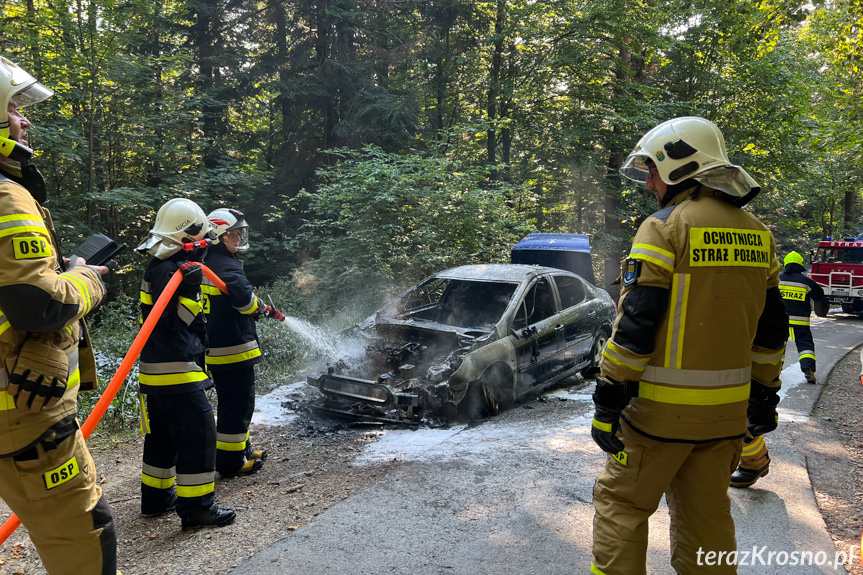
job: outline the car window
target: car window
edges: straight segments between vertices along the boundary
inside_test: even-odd
[[[555,313],[554,306],[552,302],[552,293],[550,284],[547,278],[542,277],[530,287],[525,296],[519,303],[518,310],[513,322],[513,328],[518,329],[526,327],[534,324],[550,317]]]
[[[561,309],[566,309],[582,302],[585,298],[585,290],[583,282],[577,278],[571,276],[557,275],[554,278],[560,298],[561,305]]]
[[[403,319],[424,320],[457,327],[471,328],[492,326],[498,323],[509,304],[517,287],[516,283],[462,280],[442,278],[431,278],[398,298],[382,311],[383,315]]]
[[[443,324],[458,327],[485,327],[497,324],[508,306],[517,286],[513,283],[505,283],[457,280],[453,280],[441,298],[437,321]]]
[[[432,278],[422,283],[397,300],[387,311],[388,315],[404,316],[408,315],[424,319],[435,319],[441,298],[452,280],[440,278]]]

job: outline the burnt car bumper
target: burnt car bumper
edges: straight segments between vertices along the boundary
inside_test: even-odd
[[[317,388],[326,396],[331,399],[342,400],[346,402],[360,402],[383,408],[392,407],[402,408],[421,407],[421,397],[416,394],[397,392],[387,385],[359,378],[326,373],[316,377],[309,376],[307,380],[309,384]]]

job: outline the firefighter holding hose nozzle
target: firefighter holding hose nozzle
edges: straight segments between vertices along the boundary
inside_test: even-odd
[[[209,342],[206,360],[217,390],[218,400],[216,470],[224,477],[251,475],[261,469],[267,456],[267,450],[254,448],[250,440],[249,429],[255,405],[255,365],[262,361],[255,321],[262,315],[283,321],[285,316],[271,306],[267,306],[257,298],[237,256],[248,249],[248,224],[242,212],[228,208],[219,208],[209,213],[208,218],[214,229],[216,239],[207,251],[205,258],[206,265],[225,283],[228,293],[224,294],[206,278],[202,286]]]

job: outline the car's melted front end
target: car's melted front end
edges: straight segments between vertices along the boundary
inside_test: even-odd
[[[359,419],[406,422],[419,422],[428,416],[445,417],[455,408],[448,378],[460,367],[465,354],[496,339],[493,329],[463,329],[435,323],[380,317],[362,334],[366,337],[365,358],[355,366],[342,361],[317,377],[309,377],[308,381],[325,395],[324,411]]]

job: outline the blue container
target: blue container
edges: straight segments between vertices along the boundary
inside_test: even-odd
[[[595,285],[595,281],[590,254],[589,236],[582,234],[550,233],[532,233],[516,244],[511,253],[511,262],[519,264],[532,264],[558,268],[576,273],[591,283]]]

